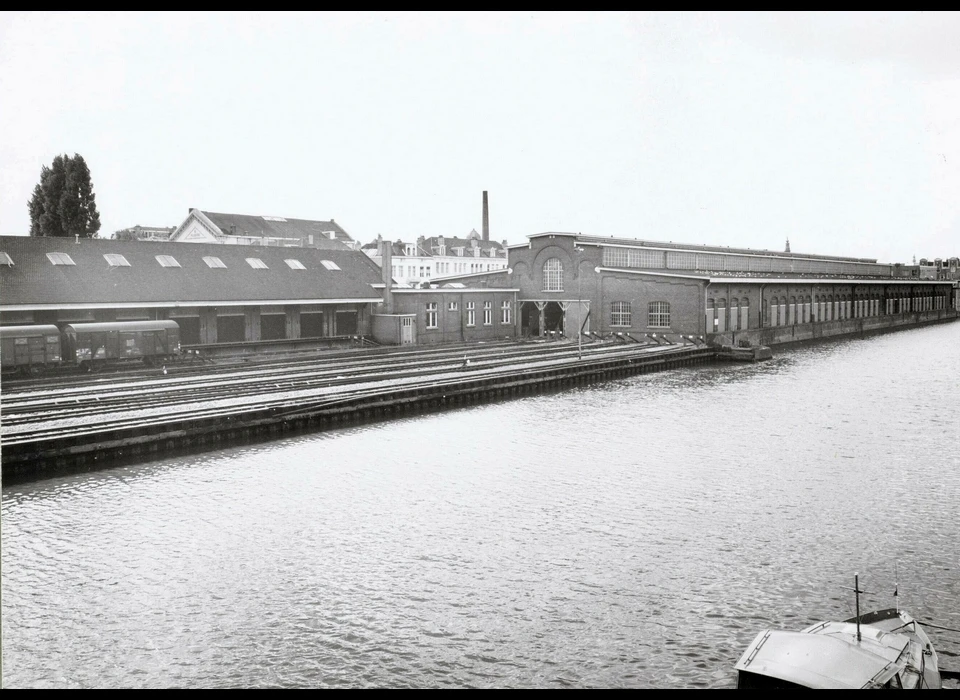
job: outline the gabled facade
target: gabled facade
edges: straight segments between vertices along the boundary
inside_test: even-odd
[[[357,249],[357,243],[334,221],[317,221],[271,216],[261,216],[207,212],[191,207],[187,217],[170,236],[171,242],[202,243],[212,243],[232,245],[252,245],[278,247],[305,247],[323,249]]]

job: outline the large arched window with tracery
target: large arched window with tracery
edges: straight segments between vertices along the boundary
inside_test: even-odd
[[[558,292],[563,291],[563,268],[560,259],[556,258],[546,260],[543,266],[543,291],[548,292]]]

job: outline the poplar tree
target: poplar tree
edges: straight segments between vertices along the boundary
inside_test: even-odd
[[[36,186],[28,206],[31,224],[30,236],[61,237],[71,237],[78,235],[83,238],[90,238],[96,235],[101,226],[89,169],[82,156],[75,154],[72,158],[66,155],[56,155],[50,167],[42,166],[40,182]]]

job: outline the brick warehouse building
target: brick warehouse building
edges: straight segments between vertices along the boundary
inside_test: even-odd
[[[518,288],[517,312],[520,336],[540,336],[553,332],[575,337],[578,326],[585,332],[704,336],[715,342],[762,341],[767,344],[849,333],[956,316],[955,292],[949,281],[903,279],[897,276],[895,266],[868,259],[678,244],[550,232],[528,236],[528,243],[509,247],[509,269],[434,279],[438,287],[456,281],[474,288]]]
[[[381,299],[380,269],[362,252],[346,248],[266,247],[196,243],[188,245],[138,241],[1,236],[0,241],[0,322],[4,325],[49,324],[166,319],[176,320],[181,329],[181,341],[184,345],[306,338],[326,338],[370,334],[371,310]]]

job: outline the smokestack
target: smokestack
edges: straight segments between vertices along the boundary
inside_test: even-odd
[[[482,241],[489,241],[489,219],[488,196],[487,190],[483,192],[482,231]]]

